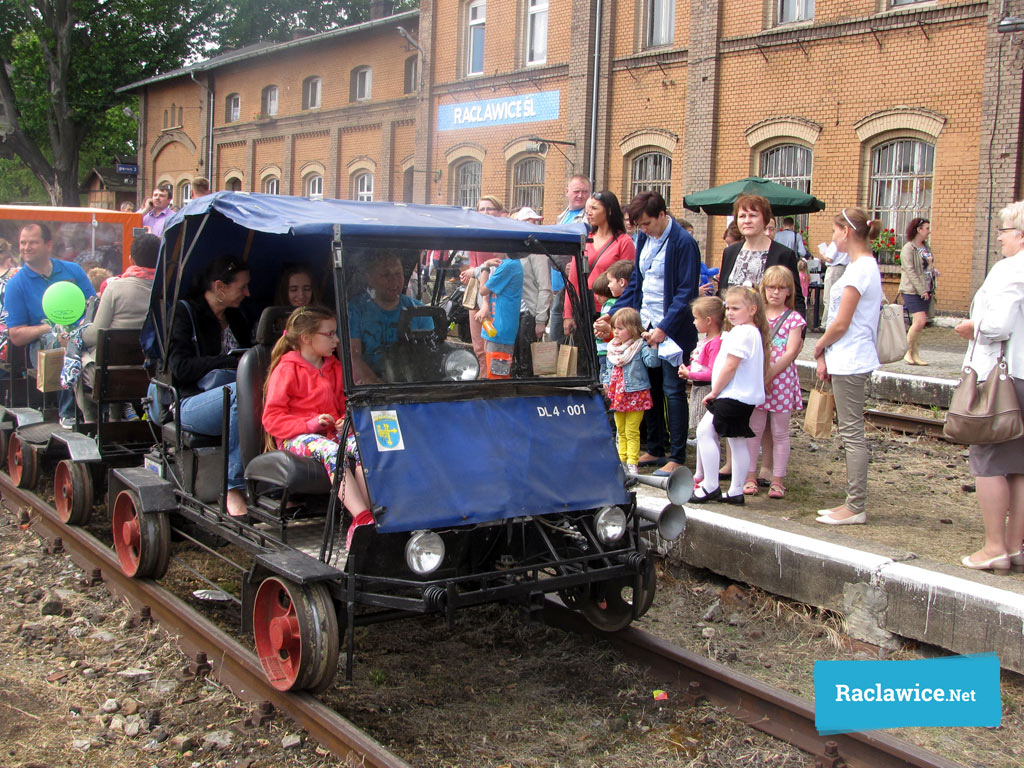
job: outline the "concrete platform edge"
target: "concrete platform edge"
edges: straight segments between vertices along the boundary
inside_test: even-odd
[[[895,635],[922,641],[960,654],[996,651],[1003,667],[1024,674],[1024,595],[943,572],[921,567],[876,554],[687,505],[687,531],[677,543],[663,542],[672,556],[681,558],[683,562],[797,601],[840,612],[846,616],[850,636],[881,646],[891,646]],[[661,508],[641,502],[646,509]]]
[[[868,386],[868,397],[874,400],[904,403],[928,407],[948,408],[958,379],[942,378],[877,370],[872,373]],[[801,385],[806,390],[812,388],[816,380],[816,367],[813,361],[798,359],[796,363]]]

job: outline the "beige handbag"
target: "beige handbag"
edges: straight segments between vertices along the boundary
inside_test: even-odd
[[[946,417],[943,431],[946,438],[957,443],[971,445],[995,444],[1010,441],[1024,436],[1024,428],[1019,403],[1013,382],[1008,373],[1005,358],[1005,341],[1001,346],[1000,354],[996,363],[986,380],[979,385],[977,372],[969,365],[975,344],[972,340],[971,355],[954,392]]]
[[[906,333],[903,316],[903,306],[896,304],[882,303],[880,310],[876,343],[876,351],[881,364],[891,363],[900,360],[906,355],[908,348]]]

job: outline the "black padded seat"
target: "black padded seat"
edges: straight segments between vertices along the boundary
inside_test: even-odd
[[[266,483],[279,488],[287,488],[290,494],[312,495],[317,494],[329,494],[332,486],[331,480],[324,466],[318,461],[306,457],[302,457],[287,451],[273,451],[257,456],[248,462],[245,471],[245,479],[251,482]]]
[[[216,447],[221,444],[221,438],[219,435],[213,436],[189,432],[182,428],[181,435],[183,447],[189,449]],[[176,426],[174,420],[162,425],[162,436],[163,442],[167,445],[172,446],[176,445],[177,437]]]

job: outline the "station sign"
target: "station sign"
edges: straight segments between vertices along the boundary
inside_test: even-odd
[[[437,129],[441,131],[547,121],[559,118],[560,102],[560,91],[555,90],[524,95],[444,105],[439,106]]]
[[[138,164],[131,164],[117,163],[115,170],[116,174],[121,175],[138,176]]]

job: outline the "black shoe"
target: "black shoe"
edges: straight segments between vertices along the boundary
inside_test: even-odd
[[[742,492],[736,496],[731,496],[727,494],[722,494],[719,500],[723,503],[734,505],[745,505],[745,497]]]
[[[690,499],[691,502],[696,503],[706,503],[720,500],[722,497],[721,488],[719,487],[711,491],[706,491],[701,487],[696,489]]]

